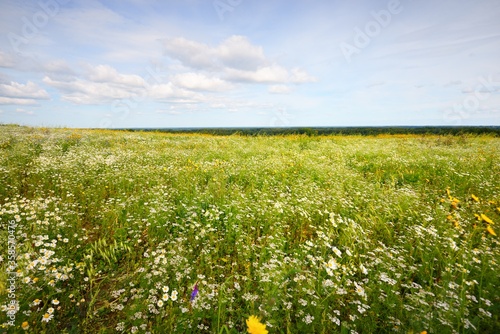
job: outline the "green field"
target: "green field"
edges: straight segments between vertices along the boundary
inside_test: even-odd
[[[377,136],[220,136],[196,134],[29,128],[16,126],[0,126],[0,306],[0,333],[245,333],[249,316],[256,315],[271,333],[500,333],[500,226],[500,138],[486,135],[436,136],[425,135]]]

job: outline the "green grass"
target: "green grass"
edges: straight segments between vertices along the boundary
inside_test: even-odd
[[[487,136],[316,136],[247,137],[56,129],[0,126],[0,241],[1,247],[0,296],[2,332],[19,333],[24,322],[29,326],[26,333],[241,333],[246,331],[245,319],[256,314],[272,333],[500,333],[500,252],[498,238],[491,233],[500,233],[500,139]],[[13,326],[9,326],[8,306],[16,301]],[[9,253],[8,243],[9,233],[15,236],[15,254]],[[15,291],[10,291],[9,270],[17,271],[14,283]],[[200,293],[193,300],[189,299],[196,283]],[[41,321],[44,314],[52,318],[47,322]]]

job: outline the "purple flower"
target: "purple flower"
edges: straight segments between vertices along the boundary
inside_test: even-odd
[[[193,301],[196,297],[198,293],[198,286],[196,283],[191,294],[190,301]]]

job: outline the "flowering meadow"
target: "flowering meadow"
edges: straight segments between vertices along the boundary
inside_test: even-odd
[[[500,138],[491,136],[303,136],[219,136],[215,135],[35,128],[0,125],[0,333],[416,333],[500,333]]]

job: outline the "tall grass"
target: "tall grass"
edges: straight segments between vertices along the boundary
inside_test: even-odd
[[[441,137],[435,136],[388,136],[380,137],[332,136],[316,137],[298,136],[254,137],[140,133],[0,126],[0,231],[1,249],[0,298],[2,331],[37,333],[238,333],[246,331],[245,319],[256,314],[271,333],[499,333],[500,329],[499,250],[498,236],[500,219],[500,139],[484,136]],[[7,242],[10,222],[16,222],[16,268],[9,268]],[[14,325],[9,324],[9,270],[16,271]]]

